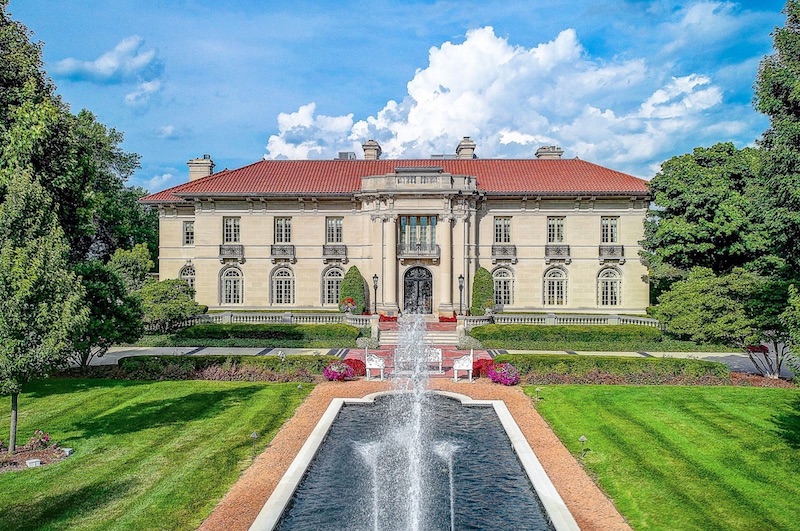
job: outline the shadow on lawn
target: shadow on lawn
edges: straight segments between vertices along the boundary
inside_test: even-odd
[[[249,386],[226,390],[193,393],[188,395],[133,404],[106,414],[77,422],[73,426],[84,433],[79,437],[86,438],[103,435],[117,435],[136,432],[144,429],[181,424],[215,416],[227,408],[239,402],[248,400],[254,393],[263,390],[263,386]]]
[[[29,383],[23,388],[23,392],[31,398],[39,398],[61,394],[69,394],[77,392],[99,388],[117,388],[139,386],[153,383],[149,381],[126,380],[66,378],[57,376],[52,378],[35,380]]]
[[[58,522],[57,528],[63,528],[68,527],[68,520],[72,517],[83,517],[90,513],[101,511],[109,504],[128,495],[134,484],[131,480],[119,480],[114,482],[98,482],[73,490],[31,499],[24,499],[19,503],[0,508],[0,527],[4,530],[23,530],[40,529],[46,527],[53,528],[54,523]]]
[[[785,440],[788,445],[796,449],[800,449],[800,397],[795,397],[788,405],[788,410],[782,412],[774,417],[774,421],[777,427],[777,432],[780,437]]]

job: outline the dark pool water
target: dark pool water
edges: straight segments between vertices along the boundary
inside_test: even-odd
[[[402,397],[382,396],[372,405],[344,405],[277,527],[281,530],[375,530],[374,500],[376,495],[379,502],[377,527],[382,530],[404,530],[412,528],[409,516],[409,467],[406,450],[408,443],[399,433],[411,420],[404,412],[407,405]],[[454,399],[432,394],[426,397],[422,455],[424,493],[419,514],[420,530],[447,530],[451,529],[450,476],[447,460],[435,452],[437,443],[448,442],[459,447],[452,456],[455,497],[455,530],[540,530],[552,527],[492,407],[465,407]],[[362,443],[384,440],[374,455],[378,455],[376,471],[371,468],[358,448]]]

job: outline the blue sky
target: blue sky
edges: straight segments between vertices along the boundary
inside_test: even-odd
[[[380,142],[385,158],[413,158],[453,152],[461,136],[473,137],[479,157],[532,157],[538,145],[560,145],[566,154],[650,179],[665,159],[717,141],[732,141],[739,147],[752,144],[769,123],[751,107],[752,88],[760,58],[772,51],[770,31],[784,23],[783,1],[706,2],[594,0],[412,1],[398,2],[352,1],[98,0],[11,0],[9,11],[42,41],[45,68],[74,112],[87,107],[105,124],[125,133],[124,149],[142,154],[142,167],[130,182],[154,192],[187,180],[185,161],[209,152],[220,169],[238,167],[263,158],[334,158],[339,151],[361,151],[360,144],[372,137]]]

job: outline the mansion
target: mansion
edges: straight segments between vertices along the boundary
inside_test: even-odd
[[[261,160],[241,168],[216,172],[210,156],[189,160],[189,182],[142,198],[142,202],[159,208],[159,269],[161,278],[183,278],[195,287],[197,302],[215,310],[338,310],[340,285],[349,266],[357,266],[365,280],[369,310],[389,315],[413,311],[447,316],[466,311],[471,305],[472,283],[477,269],[484,266],[494,278],[495,304],[498,311],[642,314],[649,303],[647,268],[638,255],[649,198],[646,181],[578,159],[561,159],[562,151],[555,147],[538,148],[535,159],[480,159],[475,156],[476,144],[467,136],[459,144],[454,155],[412,160],[381,159],[381,147],[372,139],[363,145],[364,159],[347,152],[332,160]]]

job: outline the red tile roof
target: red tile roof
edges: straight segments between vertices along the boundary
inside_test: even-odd
[[[642,196],[647,193],[647,182],[636,177],[578,159],[428,159],[388,160],[262,160],[235,170],[227,170],[150,195],[140,201],[147,203],[179,202],[189,197],[225,195],[307,195],[324,194],[347,195],[360,191],[362,176],[392,174],[397,167],[441,167],[445,173],[476,176],[478,189],[487,193],[520,193],[542,195],[584,194],[603,195],[629,195]]]

